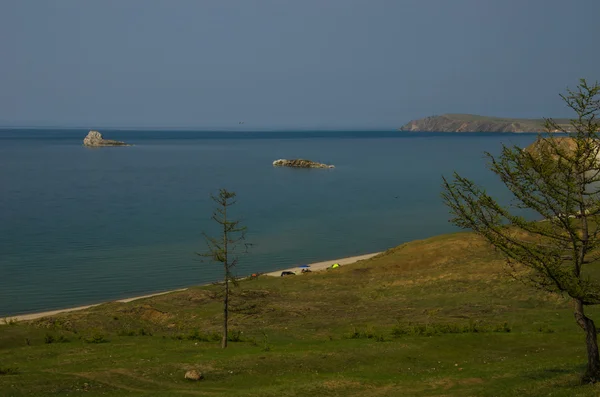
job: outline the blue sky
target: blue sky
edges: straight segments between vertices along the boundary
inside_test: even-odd
[[[44,126],[260,129],[265,128],[396,128],[412,119],[443,113],[467,113],[512,117],[570,116],[558,96],[567,87],[574,87],[580,78],[599,80],[600,0],[587,0],[228,0],[96,0],[5,0],[0,2],[0,125]]]

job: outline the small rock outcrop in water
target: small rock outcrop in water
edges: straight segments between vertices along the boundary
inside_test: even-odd
[[[296,168],[334,168],[334,166],[311,161],[303,159],[294,159],[290,160],[284,159],[280,159],[273,162],[273,166],[295,167]]]
[[[110,146],[131,146],[124,142],[104,139],[101,133],[97,131],[91,130],[85,138],[84,137],[83,144],[85,146],[95,147]]]

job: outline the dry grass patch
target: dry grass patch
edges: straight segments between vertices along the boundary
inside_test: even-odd
[[[169,321],[173,316],[172,314],[159,310],[147,304],[139,305],[129,308],[125,308],[118,311],[121,313],[138,317],[142,320],[151,322],[157,324],[162,324]]]

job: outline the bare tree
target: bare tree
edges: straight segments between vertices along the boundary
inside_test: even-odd
[[[471,229],[486,239],[505,256],[514,276],[541,290],[569,295],[573,302],[576,322],[586,332],[587,368],[582,380],[594,383],[600,380],[600,362],[595,322],[585,314],[585,306],[600,304],[600,283],[591,277],[590,268],[600,263],[600,150],[598,114],[600,110],[600,85],[589,85],[583,79],[575,90],[560,96],[577,115],[568,126],[562,126],[550,119],[546,120],[547,133],[540,134],[534,144],[525,149],[504,146],[500,155],[495,157],[486,152],[489,169],[497,175],[514,196],[513,204],[506,206],[499,203],[471,181],[455,173],[452,181],[443,178],[443,199],[453,215],[451,221],[459,227]],[[537,219],[516,215],[514,208],[527,208],[538,214]]]
[[[238,262],[238,254],[242,245],[242,241],[245,240],[246,227],[242,226],[240,220],[233,219],[228,218],[228,211],[232,205],[236,204],[236,193],[227,191],[226,189],[220,189],[218,195],[211,195],[211,199],[216,203],[211,219],[217,223],[221,231],[219,237],[212,237],[203,232],[208,249],[205,253],[197,254],[223,266],[223,281],[218,284],[222,285],[223,309],[222,348],[226,348],[228,340],[228,323],[230,307],[231,285],[237,285],[237,279],[233,271],[234,268]]]

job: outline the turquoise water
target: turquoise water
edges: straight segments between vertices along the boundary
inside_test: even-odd
[[[243,218],[252,248],[237,267],[239,276],[301,264],[379,251],[406,242],[456,230],[448,221],[448,213],[440,199],[441,176],[456,170],[486,185],[492,193],[503,194],[498,181],[486,169],[482,151],[499,152],[501,142],[524,146],[534,141],[535,134],[422,134],[391,132],[260,132],[248,133],[140,131],[103,131],[106,138],[128,141],[136,146],[92,149],[80,146],[86,130],[0,130],[0,316],[54,309],[104,301],[210,282],[219,279],[220,267],[201,262],[195,253],[204,249],[202,233],[216,231],[209,218],[213,207],[208,195],[223,187],[237,192],[239,200],[234,213]],[[300,169],[276,168],[271,165],[275,159],[299,157],[336,165],[336,169]]]

